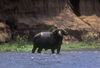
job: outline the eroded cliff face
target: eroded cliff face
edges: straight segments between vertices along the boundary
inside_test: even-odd
[[[61,11],[62,10],[64,9],[65,5],[67,2],[66,0],[1,0],[0,3],[0,10],[1,8],[0,13],[0,17],[5,18],[3,19],[8,18],[11,16],[17,17],[21,16],[25,17],[23,16],[31,16],[38,17],[38,15],[41,16],[45,16],[43,15],[49,16],[53,16],[58,15]]]
[[[11,38],[11,32],[8,25],[4,24],[5,23],[0,22],[0,44],[2,42],[6,42],[10,40]]]
[[[65,7],[70,7],[66,4],[68,3],[69,3],[69,2],[65,0],[60,0],[62,1],[58,0],[1,0],[0,3],[0,21],[4,21],[6,25],[7,24],[9,26],[13,36],[15,36],[19,34],[19,35],[24,36],[22,35],[27,35],[29,38],[29,40],[32,40],[35,34],[42,31],[49,31],[50,28],[56,25],[49,23],[51,22],[47,23],[44,23],[47,18],[51,18],[50,21],[52,18],[53,17],[54,17],[60,14],[58,13],[61,13],[62,9],[63,11]],[[42,19],[43,17],[43,21]]]
[[[80,15],[84,15],[89,16],[94,15],[94,14],[100,17],[100,6],[99,8],[100,4],[100,1],[99,3],[100,0],[84,0],[80,0],[79,7],[80,5]]]
[[[89,16],[94,15],[94,14],[98,16],[100,16],[100,7],[99,9],[100,4],[100,0],[70,0],[70,2],[72,6],[71,5],[72,9],[77,16],[83,16],[81,15]]]
[[[70,30],[68,36],[65,36],[64,38],[65,42],[68,41],[83,41],[85,37],[89,36],[86,34],[92,34],[93,38],[95,33],[98,34],[99,34],[99,27],[96,27],[96,25],[98,25],[100,21],[99,20],[100,10],[99,5],[100,5],[99,0],[1,0],[0,3],[0,21],[4,21],[5,23],[6,24],[10,26],[10,30],[12,31],[12,35],[15,36],[19,34],[19,35],[24,36],[22,35],[27,35],[30,41],[31,39],[31,42],[34,36],[34,35],[42,31],[49,31],[51,27],[58,27],[66,29],[69,28]],[[92,19],[89,17],[87,17],[91,15],[93,15],[92,18],[94,19]],[[95,26],[91,24],[91,22],[93,23],[94,21]],[[99,36],[100,35],[96,36],[99,37]]]

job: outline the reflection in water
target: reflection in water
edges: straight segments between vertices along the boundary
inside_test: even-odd
[[[42,53],[41,54],[37,53],[32,54],[31,52],[0,52],[0,68],[99,68],[100,66],[100,50],[89,50],[91,51],[87,50],[86,51],[82,50],[75,50],[73,51],[61,51],[61,53],[59,54],[51,54],[51,52],[49,51],[42,51]]]

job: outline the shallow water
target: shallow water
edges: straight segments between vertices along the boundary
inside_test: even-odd
[[[61,53],[59,54],[51,54],[51,52],[49,51],[42,51],[42,53],[41,54],[37,53],[32,54],[31,52],[0,52],[0,68],[100,68],[100,50],[74,50],[72,51],[61,51]]]

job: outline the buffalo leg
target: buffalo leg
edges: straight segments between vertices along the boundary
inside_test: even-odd
[[[51,49],[51,51],[54,55],[55,52],[55,49]]]
[[[38,51],[36,52],[40,53],[41,53],[41,52],[43,48],[38,48]]]
[[[57,54],[61,53],[60,52],[60,48],[62,48],[60,47],[58,48],[57,49]]]
[[[32,48],[32,53],[34,53],[37,47],[35,45],[33,49]]]

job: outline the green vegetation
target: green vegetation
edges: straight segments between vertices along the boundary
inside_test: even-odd
[[[24,46],[26,47],[22,46],[20,47],[16,45],[18,44],[15,43],[13,44],[4,44],[0,45],[0,51],[4,51],[2,52],[9,51],[13,51],[11,52],[16,51],[31,51],[33,46],[29,45]]]
[[[100,49],[100,45],[98,44],[96,44],[92,43],[92,45],[87,43],[82,42],[80,43],[76,43],[64,44],[62,46],[62,50],[67,50],[80,49]]]
[[[17,43],[12,43],[14,44],[9,43],[5,43],[5,44],[0,45],[0,51],[4,51],[2,52],[9,51],[31,51],[33,47],[33,45],[32,44],[28,44],[25,46],[21,46],[19,47]],[[95,44],[97,45],[94,44],[90,45],[92,44],[82,43],[72,43],[68,44],[63,44],[61,48],[61,50],[67,50],[80,49],[100,49],[100,44]]]
[[[28,39],[28,37],[26,36],[22,36],[22,38],[19,34],[18,36],[15,37],[17,38],[15,38],[17,42],[17,46],[20,47],[22,46],[25,47],[27,43]]]
[[[22,36],[22,37],[18,35],[17,37],[16,35],[16,42],[12,41],[9,43],[4,43],[0,45],[0,51],[6,52],[7,51],[13,51],[11,52],[16,51],[31,51],[33,47],[33,45],[32,44],[28,44],[27,41],[28,37],[26,36]],[[95,41],[92,39],[91,38],[92,42],[85,43],[83,42],[74,43],[64,44],[61,46],[61,50],[67,50],[80,49],[100,49],[100,45],[99,41]],[[89,39],[90,39],[90,38],[89,37]]]
[[[19,35],[15,37],[16,41],[17,42],[12,41],[9,43],[4,43],[0,45],[0,51],[31,51],[32,47],[32,46],[27,44],[28,38],[27,36],[22,36],[22,37]]]

